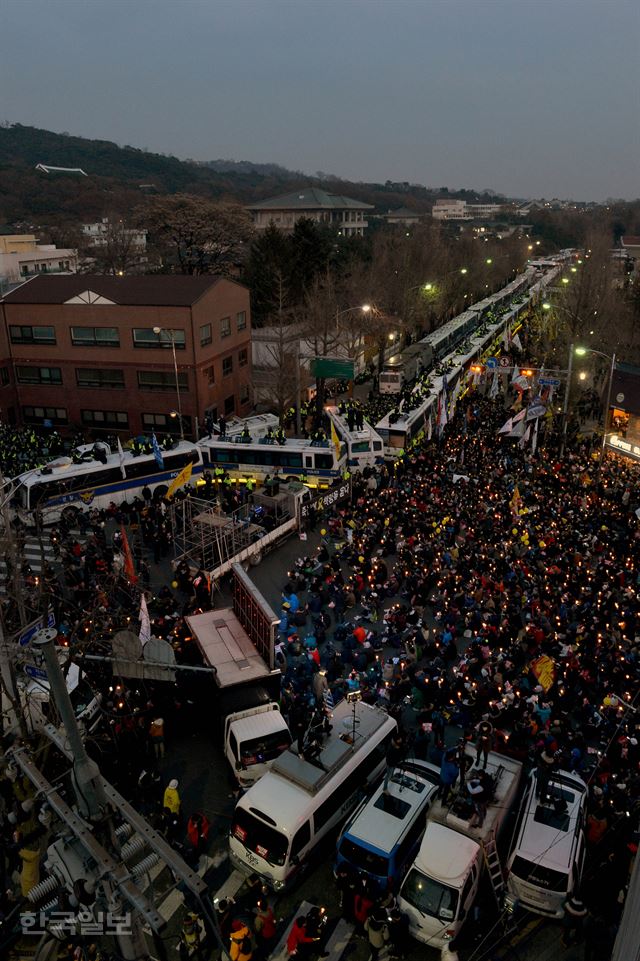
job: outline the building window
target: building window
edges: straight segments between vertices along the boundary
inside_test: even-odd
[[[96,427],[111,427],[119,429],[127,429],[129,425],[128,413],[124,412],[96,410],[81,410],[81,420],[83,424]]]
[[[76,373],[77,387],[101,388],[120,389],[124,388],[124,374],[122,370],[112,369],[99,369],[77,368]]]
[[[227,316],[220,320],[220,333],[221,339],[231,335],[231,317]]]
[[[212,343],[212,326],[210,323],[204,325],[200,327],[200,346],[206,346]]]
[[[237,330],[240,331],[246,329],[247,323],[247,318],[246,311],[241,311],[237,313]]]
[[[238,352],[238,361],[239,367],[245,367],[248,362],[248,353],[247,349],[243,349]]]
[[[39,344],[56,345],[56,338],[54,328],[49,326],[9,326],[11,343],[22,344]]]
[[[210,367],[204,368],[204,373],[209,385],[210,386],[214,385],[215,381],[215,368],[212,366],[208,366]]]
[[[45,367],[25,366],[19,365],[15,368],[17,382],[21,384],[58,385],[62,384],[62,378],[61,369],[57,367]]]
[[[5,386],[9,384],[10,380],[9,371],[7,367],[0,367],[0,386]]]
[[[67,409],[63,408],[30,406],[26,406],[22,408],[23,418],[26,423],[45,425],[43,426],[64,425],[68,423]]]
[[[239,397],[239,401],[242,406],[247,403],[249,399],[249,384],[243,384],[240,388]]]
[[[180,418],[177,416],[173,417],[169,414],[142,413],[142,425],[145,430],[154,431],[156,430],[171,433],[180,434]],[[182,418],[184,431],[188,434],[191,432],[191,417],[183,414]]]
[[[114,327],[81,327],[71,326],[71,333],[72,344],[76,346],[120,347],[120,341],[118,329]]]
[[[186,347],[186,336],[184,330],[162,330],[157,335],[152,328],[134,328],[132,332],[133,336],[133,345],[137,348],[171,348],[173,339],[177,350],[184,350]]]
[[[235,399],[234,395],[230,395],[229,397],[225,398],[224,405],[224,413],[226,417],[234,413],[235,407]]]
[[[176,391],[176,380],[174,372],[150,371],[138,371],[137,375],[139,388],[144,390],[159,391]],[[188,374],[185,372],[178,372],[178,379],[179,388],[181,392],[188,390]]]
[[[230,356],[223,359],[222,364],[222,370],[223,376],[229,376],[233,371],[233,358],[234,357]]]

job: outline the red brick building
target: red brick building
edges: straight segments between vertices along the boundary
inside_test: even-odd
[[[179,434],[178,399],[172,346],[174,342],[185,437],[192,439],[209,411],[216,420],[219,415],[247,415],[250,406],[251,338],[249,291],[234,281],[213,276],[51,276],[39,275],[6,295],[0,303],[0,419],[13,423],[79,428],[92,433],[116,430],[127,436],[154,431]]]

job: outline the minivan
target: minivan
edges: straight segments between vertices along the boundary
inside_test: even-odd
[[[588,793],[587,786],[577,774],[565,770],[553,773],[546,784],[539,782],[539,773],[533,770],[519,811],[514,844],[508,860],[507,903],[512,907],[518,905],[532,912],[552,918],[563,918],[566,898],[579,889],[585,858],[585,838],[584,831]]]
[[[393,769],[386,784],[381,784],[369,799],[362,802],[343,830],[338,840],[334,872],[345,865],[367,879],[373,892],[382,894],[389,890],[397,890],[416,854],[426,825],[426,814],[439,785],[439,769],[432,764],[417,759],[408,761]]]

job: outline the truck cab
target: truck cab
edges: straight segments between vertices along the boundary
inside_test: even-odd
[[[418,854],[402,886],[401,895],[402,911],[407,914],[411,933],[416,939],[433,947],[439,947],[456,937],[477,895],[483,863],[482,846],[474,840],[461,835],[453,839],[451,830],[438,823],[430,822],[427,826]]]
[[[291,745],[292,738],[286,722],[276,702],[270,702],[228,715],[224,721],[224,747],[225,755],[241,787],[248,788],[267,772],[276,758]]]

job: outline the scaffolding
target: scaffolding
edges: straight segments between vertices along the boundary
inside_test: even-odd
[[[267,539],[271,542],[272,534],[296,519],[296,492],[288,485],[282,485],[277,495],[254,494],[252,502],[245,504],[229,515],[222,513],[218,504],[201,498],[190,497],[172,504],[170,511],[175,549],[175,563],[186,560],[190,567],[214,573],[243,553],[261,556],[261,543]]]

